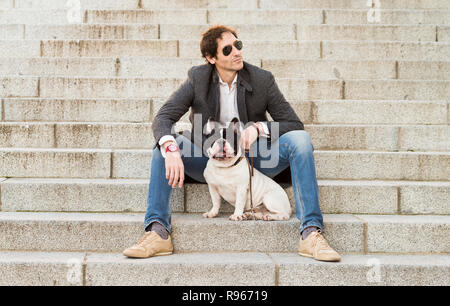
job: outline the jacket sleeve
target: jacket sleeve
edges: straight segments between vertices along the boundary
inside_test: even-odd
[[[279,138],[279,137],[287,132],[294,130],[304,130],[304,126],[292,107],[286,100],[276,84],[275,79],[272,73],[270,73],[270,76],[266,85],[267,91],[267,97],[268,101],[267,106],[267,110],[273,119],[274,121],[267,122],[271,138],[271,142]],[[276,124],[278,125],[279,129],[276,128]]]
[[[160,148],[158,143],[161,137],[172,134],[172,127],[189,109],[192,104],[194,96],[194,92],[192,74],[192,67],[188,73],[188,77],[181,85],[168,99],[160,109],[154,119],[152,126],[153,133],[156,143],[156,147]]]

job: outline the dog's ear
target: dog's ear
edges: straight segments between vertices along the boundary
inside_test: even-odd
[[[216,122],[214,121],[212,117],[211,116],[208,120],[208,121],[204,127],[203,132],[204,135],[208,135],[212,134],[213,131],[216,127]]]
[[[233,130],[233,132],[237,134],[241,132],[243,128],[242,127],[241,123],[237,117],[235,117],[231,120],[230,124]]]

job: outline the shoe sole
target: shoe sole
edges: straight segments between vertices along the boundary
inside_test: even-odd
[[[299,252],[298,254],[302,256],[308,257],[311,258],[315,258],[313,256],[308,254],[302,253]]]
[[[163,252],[165,253],[160,253],[153,255],[156,256],[162,256],[171,255],[174,253],[172,252]]]
[[[340,259],[326,260],[322,259],[318,259],[311,255],[303,253],[298,252],[299,255],[310,258],[314,258],[315,260],[327,262],[339,262],[342,260]]]
[[[147,258],[161,256],[171,255],[174,253],[172,252],[164,252],[162,253],[158,253],[154,255],[150,256],[134,256],[122,254],[125,256],[131,258]]]

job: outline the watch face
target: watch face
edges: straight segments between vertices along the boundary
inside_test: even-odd
[[[175,145],[171,144],[172,145],[168,145],[170,146],[168,147],[171,152],[178,150],[177,149],[177,147]]]

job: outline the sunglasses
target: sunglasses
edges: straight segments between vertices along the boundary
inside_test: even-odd
[[[222,50],[224,56],[229,56],[232,50],[232,45],[226,45]],[[243,44],[241,40],[235,40],[233,44],[236,48],[237,50],[241,50],[243,46]]]

